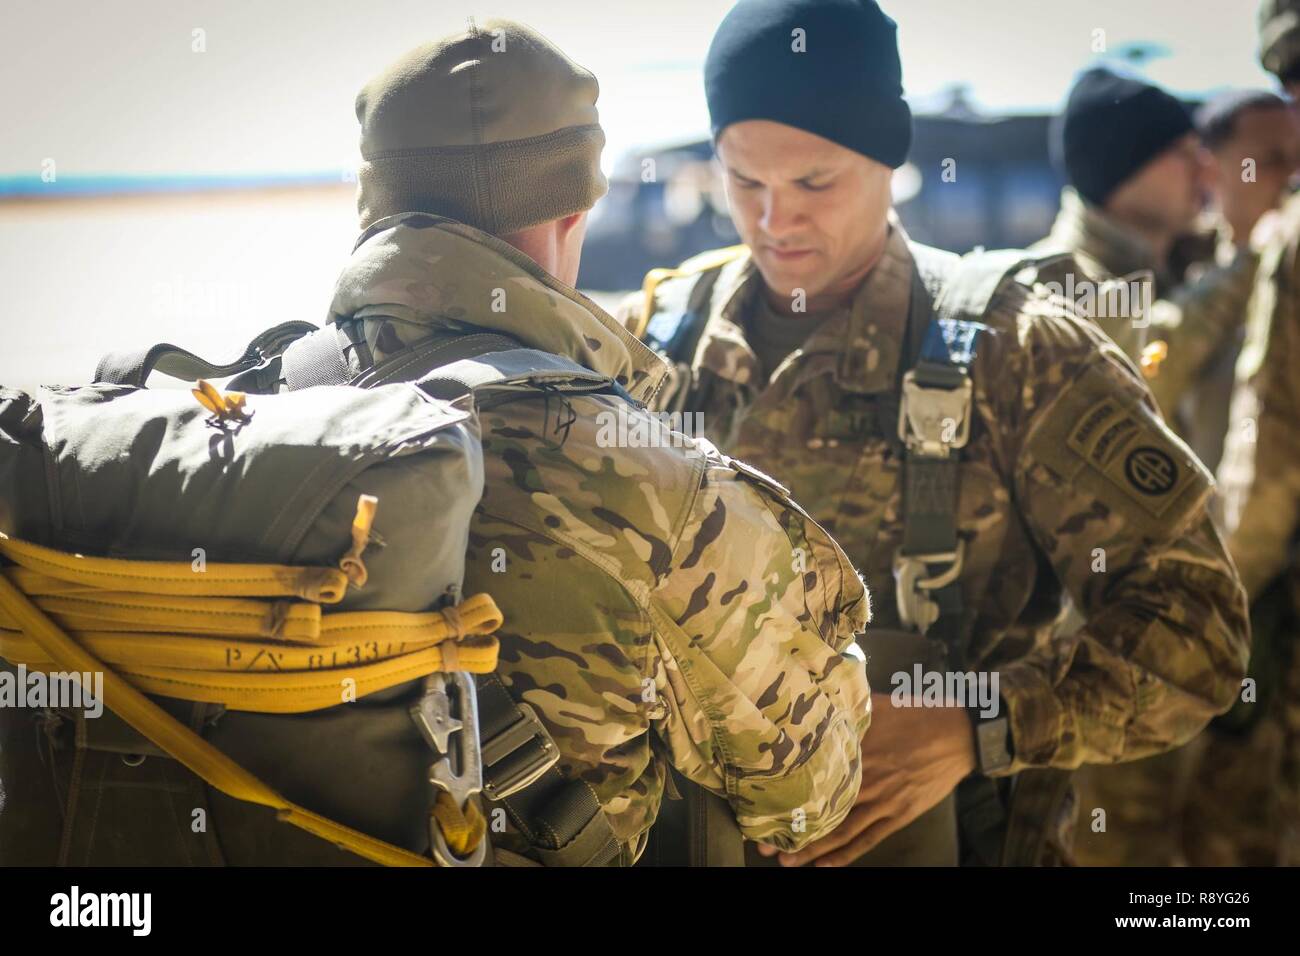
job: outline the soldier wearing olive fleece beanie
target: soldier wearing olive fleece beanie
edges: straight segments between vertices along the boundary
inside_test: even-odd
[[[396,213],[420,211],[446,216],[500,237],[590,209],[609,187],[599,165],[605,139],[595,104],[598,94],[598,80],[530,27],[511,21],[491,19],[460,33],[411,50],[363,88],[356,99],[356,113],[361,125],[361,163],[358,176],[358,207],[361,229]]]

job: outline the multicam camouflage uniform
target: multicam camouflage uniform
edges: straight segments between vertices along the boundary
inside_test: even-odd
[[[859,741],[869,722],[869,691],[861,662],[840,654],[866,622],[869,604],[861,580],[840,548],[769,478],[719,454],[709,443],[675,436],[680,447],[606,447],[619,411],[660,445],[673,437],[645,412],[617,397],[571,395],[507,403],[484,412],[486,491],[472,527],[465,593],[490,592],[503,612],[499,673],[513,696],[533,707],[561,750],[561,770],[591,785],[619,838],[636,847],[658,811],[668,765],[728,800],[746,837],[793,850],[830,831],[849,811],[860,777]],[[417,214],[391,217],[373,225],[337,284],[330,320],[361,323],[360,345],[377,362],[429,336],[453,337],[486,330],[512,335],[527,347],[567,356],[620,382],[638,399],[654,394],[666,370],[661,362],[593,303],[551,277],[506,243],[453,221]]]
[[[1204,765],[1205,785],[1197,792],[1188,828],[1201,835],[1210,863],[1300,863],[1300,655],[1296,649],[1300,602],[1300,565],[1295,548],[1300,521],[1300,378],[1296,373],[1300,340],[1300,195],[1285,203],[1277,238],[1261,252],[1258,274],[1248,308],[1246,339],[1237,368],[1237,382],[1220,476],[1229,546],[1251,600],[1256,601],[1274,585],[1283,588],[1290,619],[1273,636],[1257,635],[1256,654],[1267,638],[1275,642],[1278,691],[1244,743],[1218,738]],[[1221,803],[1224,789],[1240,795]]]
[[[1032,249],[1042,252],[1069,252],[1084,272],[1080,278],[1095,284],[1124,278],[1149,284],[1143,298],[1130,294],[1129,304],[1149,304],[1149,313],[1144,315],[1136,309],[1114,309],[1089,315],[1133,361],[1140,361],[1147,343],[1164,342],[1163,356],[1144,370],[1158,405],[1169,419],[1199,377],[1205,374],[1216,356],[1229,348],[1240,330],[1258,259],[1248,248],[1220,247],[1214,262],[1199,270],[1186,282],[1157,259],[1148,242],[1084,202],[1071,187],[1062,191],[1061,209],[1049,235]],[[1212,410],[1199,404],[1189,410],[1192,422],[1207,416]]]
[[[1211,471],[1218,468],[1228,424],[1227,415],[1232,393],[1233,369],[1241,345],[1245,314],[1260,257],[1248,246],[1235,244],[1227,234],[1225,224],[1219,224],[1213,246],[1202,261],[1191,263],[1186,281],[1153,304],[1150,335],[1165,343],[1165,355],[1151,371],[1149,386],[1162,411]]]
[[[1071,253],[1082,274],[1075,276],[1077,301],[1085,282],[1094,287],[1109,280],[1123,279],[1138,283],[1148,303],[1168,284],[1163,269],[1150,245],[1140,236],[1108,217],[1100,210],[1084,201],[1073,188],[1068,186],[1062,189],[1060,210],[1049,235],[1029,250],[1041,253],[1060,252]],[[1132,296],[1124,309],[1110,309],[1099,304],[1096,309],[1080,307],[1135,363],[1141,358],[1143,348],[1149,338],[1149,329],[1139,317]]]
[[[1015,754],[1007,773],[1129,760],[1160,753],[1189,739],[1233,701],[1245,667],[1248,640],[1244,594],[1207,511],[1212,479],[1160,419],[1138,371],[1110,341],[1057,297],[1035,294],[1016,281],[1003,284],[982,321],[989,326],[973,365],[975,424],[962,458],[957,524],[966,552],[959,581],[968,613],[959,658],[969,668],[998,672]],[[746,338],[746,323],[763,283],[745,250],[720,269],[699,343],[689,359],[690,389],[685,408],[705,413],[705,431],[725,449],[776,476],[843,546],[862,571],[873,596],[873,628],[899,628],[892,568],[903,530],[898,453],[891,439],[898,421],[878,413],[899,383],[901,343],[915,263],[903,230],[894,223],[882,258],[865,281],[848,313],[828,319],[765,380]],[[1174,465],[1166,484],[1140,489],[1125,472],[1123,450],[1153,449]],[[1087,619],[1081,631],[1053,638],[1054,626],[1067,593]],[[630,323],[684,277],[664,281],[648,303],[639,294],[626,300],[619,317]],[[1056,823],[1061,854],[1074,821],[1071,812]],[[1103,453],[1097,433],[1105,430],[1122,447]]]
[[[1095,285],[1122,278],[1147,284],[1150,314],[1126,311],[1091,316],[1099,327],[1135,361],[1139,361],[1147,340],[1162,339],[1167,348],[1165,360],[1148,369],[1149,384],[1165,414],[1170,416],[1197,374],[1218,349],[1228,344],[1238,326],[1253,275],[1254,258],[1248,254],[1232,257],[1226,266],[1209,268],[1196,282],[1170,291],[1171,278],[1147,241],[1086,203],[1069,187],[1063,190],[1061,210],[1050,234],[1036,249],[1070,252],[1085,274],[1080,277]],[[1171,865],[1182,861],[1182,818],[1196,761],[1195,749],[1185,747],[1117,766],[1084,766],[1074,778],[1081,813],[1075,841],[1077,863],[1096,866]],[[1062,626],[1066,631],[1083,623],[1077,612]],[[1200,406],[1201,418],[1212,409]],[[1207,436],[1198,434],[1204,448]]]

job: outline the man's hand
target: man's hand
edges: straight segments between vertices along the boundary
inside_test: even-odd
[[[872,724],[862,740],[862,783],[852,811],[833,832],[796,853],[779,853],[782,866],[799,866],[815,860],[817,866],[845,866],[943,800],[976,766],[973,728],[964,708],[934,707],[893,708],[888,694],[872,694]],[[760,845],[757,852],[768,857],[780,852],[774,847]]]

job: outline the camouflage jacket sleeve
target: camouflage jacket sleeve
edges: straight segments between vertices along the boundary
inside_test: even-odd
[[[870,718],[870,695],[863,662],[842,653],[870,614],[865,587],[843,552],[777,485],[746,466],[710,453],[703,480],[668,568],[652,598],[650,611],[658,653],[653,678],[669,712],[659,726],[673,763],[686,777],[729,800],[744,836],[792,851],[831,831],[849,811],[861,781],[860,741]]]
[[[1238,386],[1234,398],[1221,473],[1223,479],[1225,520],[1230,536],[1230,547],[1250,597],[1255,598],[1291,562],[1290,549],[1300,518],[1300,378],[1297,374],[1298,346],[1300,259],[1281,245],[1264,253],[1270,259],[1253,298],[1246,340],[1237,369]]]
[[[1057,635],[999,669],[1001,695],[1009,711],[1015,758],[1009,773],[1035,766],[1072,767],[1140,758],[1181,745],[1232,703],[1244,675],[1248,648],[1246,605],[1238,577],[1206,510],[1213,480],[1182,442],[1163,423],[1136,367],[1058,298],[1026,298],[1008,303],[1020,318],[981,351],[980,359],[993,371],[986,412],[1001,430],[999,452],[1027,527],[1045,560],[1087,623],[1077,633]],[[1017,286],[1002,296],[1024,296]]]
[[[1149,387],[1165,417],[1171,416],[1180,400],[1209,360],[1228,343],[1243,323],[1258,263],[1258,254],[1242,248],[1227,265],[1210,267],[1197,279],[1176,289],[1168,299],[1159,300],[1153,305],[1148,338],[1164,340],[1167,353]]]

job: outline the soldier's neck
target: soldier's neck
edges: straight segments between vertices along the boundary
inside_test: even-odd
[[[889,231],[887,229],[871,250],[864,264],[817,294],[809,297],[801,303],[797,303],[794,297],[777,292],[764,283],[764,294],[772,308],[779,314],[794,318],[819,318],[825,314],[850,305],[863,284],[882,257],[888,240]],[[800,304],[804,308],[795,308]]]

